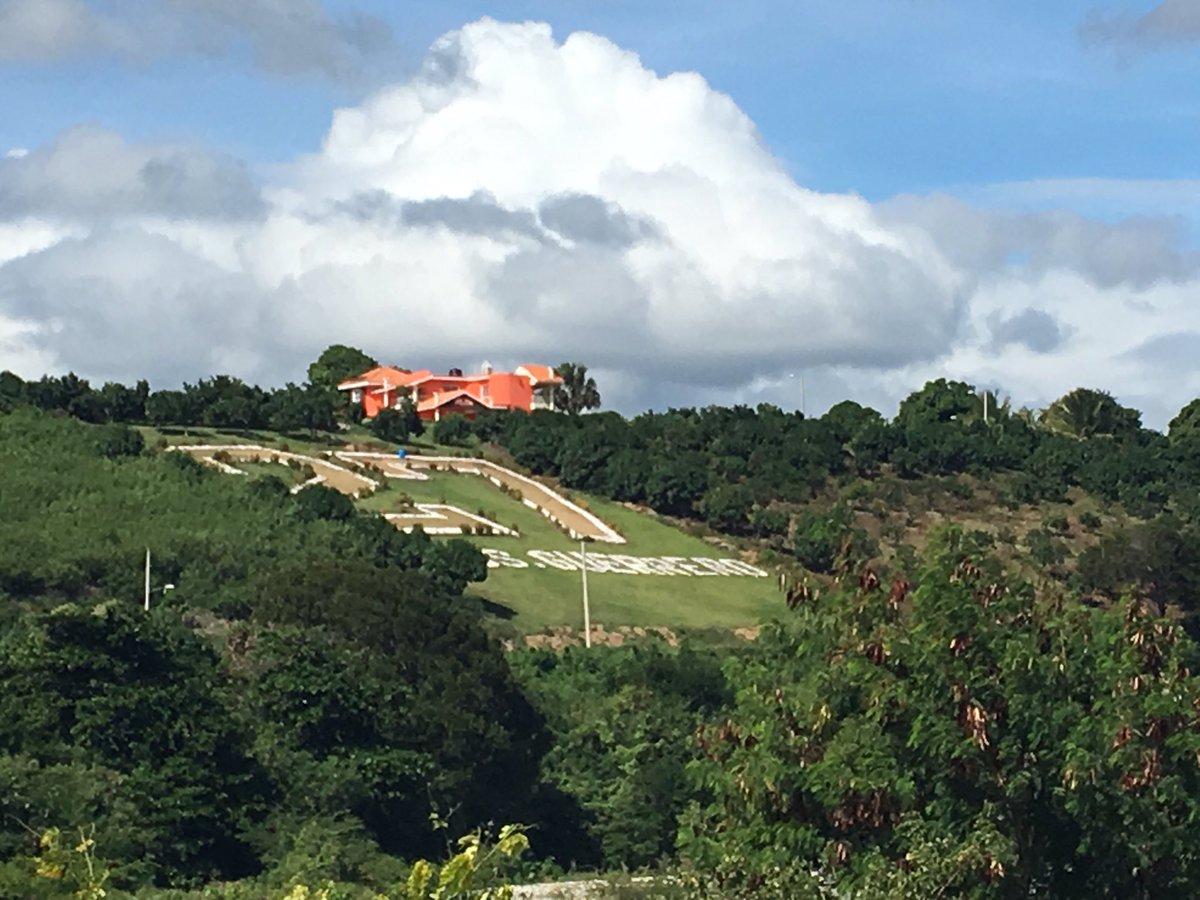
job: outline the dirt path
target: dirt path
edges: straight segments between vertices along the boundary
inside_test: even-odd
[[[375,465],[385,475],[397,478],[424,478],[423,470],[443,470],[484,477],[518,497],[527,506],[536,510],[567,531],[572,538],[615,544],[625,544],[625,539],[610,526],[596,516],[540,482],[492,462],[477,458],[431,456],[409,456],[402,462],[391,454],[341,451],[335,455],[345,462]],[[376,483],[371,479],[324,459],[251,445],[178,445],[170,449],[186,452],[198,459],[229,473],[232,467],[213,457],[219,453],[232,462],[296,462],[309,465],[322,482],[352,497],[374,490]],[[460,528],[486,524],[500,535],[511,530],[452,507],[443,507],[438,514],[448,515],[453,509]]]
[[[179,445],[170,449],[186,452],[202,461],[226,471],[230,468],[213,457],[219,452],[233,462],[286,463],[293,461],[311,466],[315,474],[321,478],[323,483],[343,493],[356,497],[362,493],[373,491],[377,484],[370,479],[321,458],[276,450],[255,445]]]
[[[563,528],[575,539],[585,539],[614,544],[623,544],[626,540],[610,526],[597,517],[552,489],[531,478],[486,460],[478,458],[410,455],[400,464],[395,456],[389,454],[360,452],[338,453],[340,458],[377,464],[386,463],[392,466],[406,465],[410,470],[450,470],[463,474],[478,475],[517,494],[525,505],[538,511]]]

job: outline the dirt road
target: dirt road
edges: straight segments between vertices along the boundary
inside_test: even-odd
[[[540,482],[504,467],[480,458],[411,455],[406,457],[403,464],[411,470],[443,470],[481,476],[520,495],[521,501],[561,526],[575,539],[589,539],[600,542],[624,544],[626,539],[596,516]],[[339,453],[342,458],[397,465],[397,457],[387,454],[361,453]]]
[[[213,457],[219,452],[234,463],[240,462],[279,463],[286,464],[291,461],[311,466],[315,474],[321,477],[323,483],[343,493],[353,496],[374,490],[375,482],[370,479],[321,458],[271,449],[255,445],[180,445],[171,449],[187,452],[199,460],[219,464]]]

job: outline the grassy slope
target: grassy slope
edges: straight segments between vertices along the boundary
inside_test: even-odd
[[[431,474],[429,482],[389,480],[389,488],[359,503],[363,508],[381,512],[399,511],[404,494],[415,501],[451,504],[519,530],[521,537],[467,537],[478,546],[500,549],[532,563],[527,569],[497,568],[474,592],[493,604],[493,609],[521,632],[538,632],[555,625],[582,625],[580,573],[537,567],[524,555],[531,550],[578,551],[578,545],[540,515],[478,477],[441,472]],[[628,575],[589,573],[589,589],[593,623],[607,626],[664,626],[674,629],[731,628],[756,624],[770,618],[780,605],[772,578]],[[580,497],[592,511],[621,531],[629,543],[619,546],[596,545],[593,550],[639,556],[728,557],[732,555],[646,515],[598,498]],[[330,445],[264,431],[236,433],[201,427],[189,428],[187,435],[140,427],[150,445],[163,436],[171,443],[252,443],[309,454],[331,449]],[[445,448],[421,439],[409,445],[418,452],[462,454],[464,448]],[[271,471],[283,478],[292,472],[285,467],[257,464],[253,475]],[[370,435],[353,433],[346,438],[366,443]]]
[[[755,624],[769,618],[780,606],[773,579],[746,577],[661,576],[588,573],[592,620],[611,629],[621,625],[666,626],[673,629],[726,628]],[[392,487],[363,502],[363,506],[381,511],[396,510],[403,494],[416,501],[447,502],[471,512],[483,511],[486,516],[522,532],[520,537],[468,537],[477,546],[495,548],[525,560],[528,550],[578,550],[578,545],[536,512],[500,492],[481,477],[433,472],[428,482],[392,481]],[[581,625],[581,574],[531,565],[527,569],[494,568],[476,593],[504,609],[514,626],[525,632],[539,631],[553,625]],[[585,497],[586,506],[625,535],[628,544],[620,546],[593,545],[589,550],[639,556],[671,556],[727,558],[730,554],[643,514],[597,498]]]

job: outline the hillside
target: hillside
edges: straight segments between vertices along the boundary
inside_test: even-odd
[[[40,875],[97,834],[115,895],[208,883],[208,895],[285,897],[299,885],[334,883],[346,898],[394,895],[416,857],[445,856],[446,833],[488,841],[489,822],[528,823],[529,859],[486,878],[551,882],[566,872],[659,871],[689,897],[811,896],[812,879],[860,878],[866,896],[886,896],[900,877],[907,896],[929,896],[928,885],[1037,884],[1046,896],[1104,895],[1171,896],[1172,885],[1200,883],[1195,845],[1200,649],[1194,641],[1200,568],[1200,415],[1182,415],[1163,436],[1086,391],[1079,417],[1044,421],[992,409],[988,422],[974,417],[970,386],[936,382],[909,398],[893,421],[850,403],[814,420],[768,407],[669,411],[638,416],[536,414],[439,421],[428,433],[387,441],[360,426],[274,430],[265,409],[289,397],[332,403],[312,388],[255,394],[229,380],[208,383],[180,423],[146,423],[135,402],[119,417],[80,400],[92,424],[64,412],[59,381],[29,391],[0,379],[0,502],[0,895],[39,896]],[[582,531],[587,532],[588,582],[598,646],[580,648]],[[145,548],[152,549],[151,612],[141,609]],[[955,859],[951,871],[896,860]],[[213,424],[234,410],[247,425]]]
[[[172,448],[206,447],[197,458],[211,459],[214,452],[226,465],[253,478],[274,474],[297,488],[305,477],[297,463],[306,460],[304,471],[325,479],[324,483],[355,495],[356,506],[365,511],[412,520],[435,533],[441,525],[492,523],[495,534],[465,534],[463,538],[490,555],[488,578],[469,590],[498,622],[498,632],[511,635],[582,626],[581,568],[579,543],[539,512],[480,476],[449,471],[449,463],[417,471],[421,479],[398,479],[382,475],[386,463],[368,456],[357,458],[326,442],[297,442],[263,431],[241,436],[194,428],[192,434],[163,436]],[[595,543],[588,551],[591,619],[596,631],[650,627],[677,632],[700,629],[730,630],[755,626],[779,610],[779,593],[771,573],[740,560],[738,547],[724,538],[699,539],[652,514],[591,496],[573,494],[572,499],[620,533],[620,544]],[[450,453],[458,456],[471,451],[412,443],[413,451]],[[362,476],[342,471],[345,466],[375,478],[363,489]],[[418,515],[424,504],[436,505],[435,518]],[[356,442],[354,448],[382,449],[384,445]],[[254,440],[263,450],[245,450],[247,440]]]

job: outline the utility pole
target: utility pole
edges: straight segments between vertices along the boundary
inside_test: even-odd
[[[144,585],[144,608],[147,613],[150,609],[150,571],[151,557],[149,547],[146,550],[145,562]]]
[[[591,648],[590,620],[590,615],[588,589],[587,572],[586,541],[580,540],[582,568],[582,596],[585,636],[585,647]]]
[[[983,393],[983,420],[986,426],[988,422],[988,391],[985,389]]]

